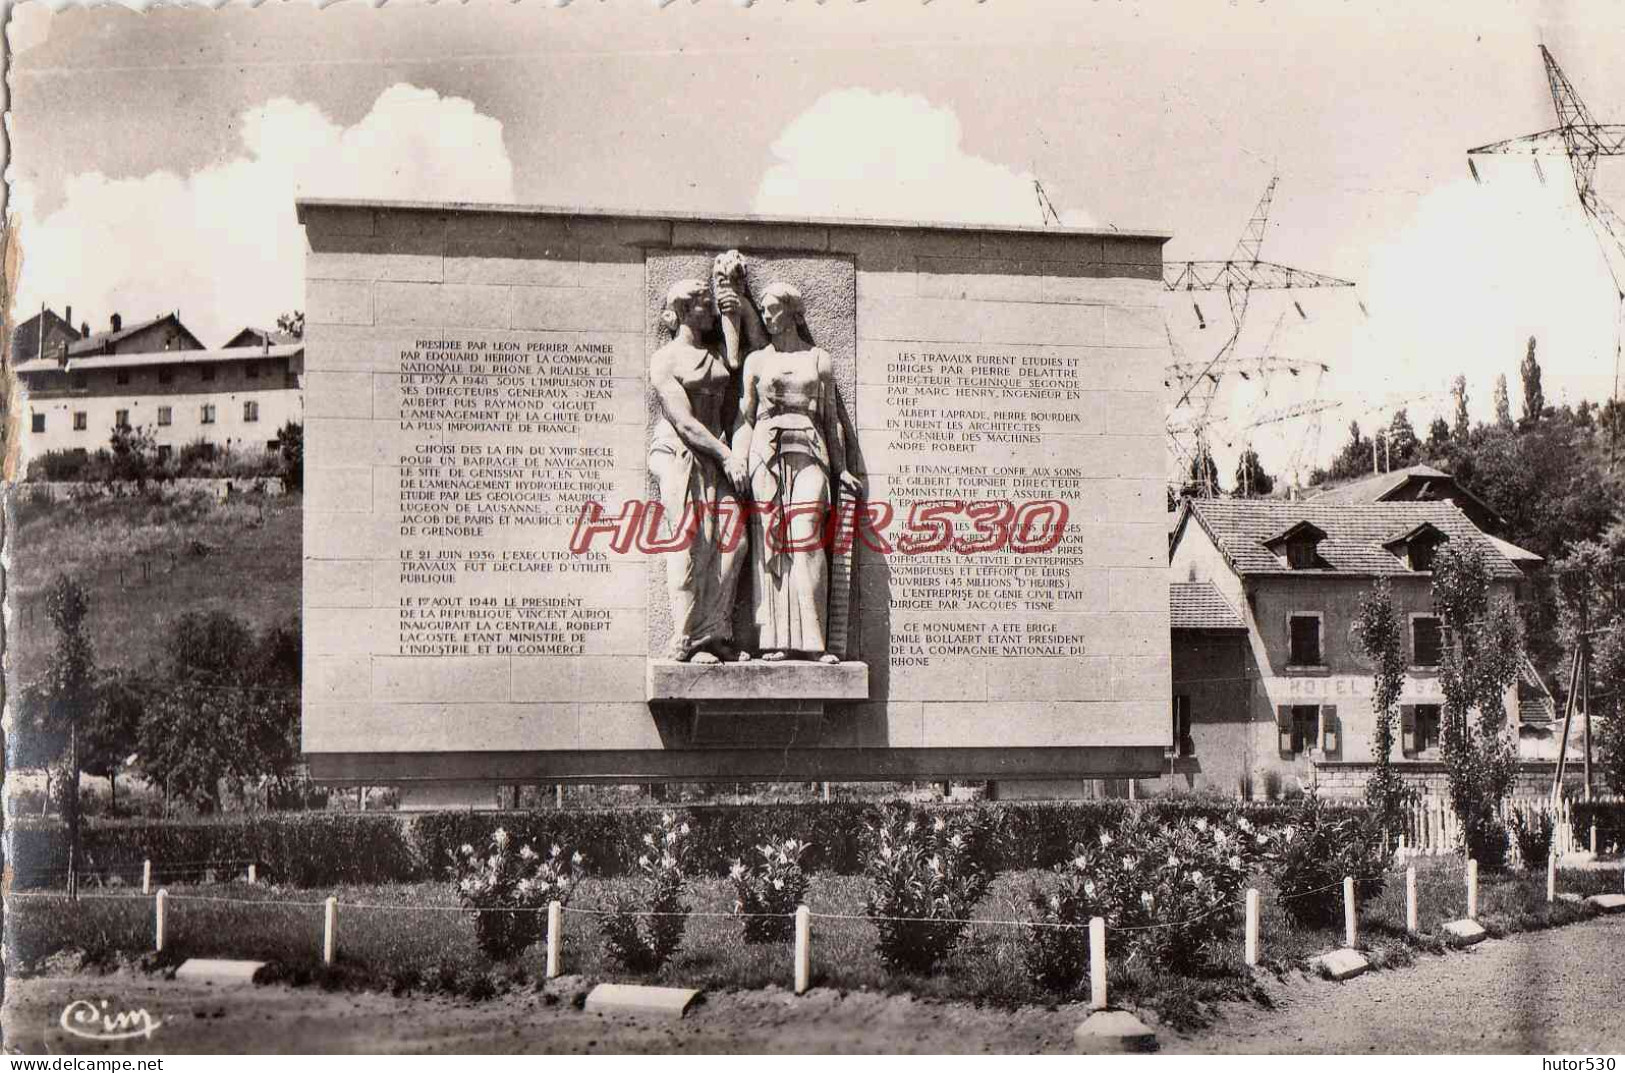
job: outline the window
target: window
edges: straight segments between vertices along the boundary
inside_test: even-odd
[[[200,376],[203,381],[212,381],[216,379],[216,368],[211,365],[204,365],[200,367]]]
[[[259,363],[253,362],[247,362],[244,368],[245,376],[250,379],[258,379],[260,375],[260,368]]]
[[[1438,667],[1442,660],[1442,633],[1439,619],[1432,616],[1416,616],[1411,619],[1412,643],[1412,664],[1421,667]]]
[[[296,389],[300,386],[298,374],[292,371],[288,371],[284,373],[284,387],[291,389]]]
[[[173,449],[171,445],[159,445],[157,448],[157,457],[160,462],[164,462],[170,459],[173,453]]]
[[[1176,758],[1192,756],[1194,751],[1191,736],[1191,699],[1189,695],[1175,695],[1173,699],[1172,718],[1172,744],[1169,755]]]
[[[85,431],[88,427],[88,414],[84,411],[76,411],[73,415],[73,429],[76,431]]]
[[[1406,756],[1414,757],[1436,754],[1440,746],[1442,710],[1441,705],[1401,705],[1402,731],[1402,749]]]
[[[120,409],[115,411],[115,428],[122,429],[126,429],[130,428],[129,413],[128,409]]]
[[[131,378],[131,372],[127,369],[119,369],[116,374],[116,383],[119,385],[129,385]]]
[[[1308,539],[1291,540],[1287,545],[1288,566],[1293,569],[1311,569],[1316,567],[1319,562],[1316,550],[1316,542]]]
[[[34,433],[43,433],[46,429],[46,420],[44,414],[36,413],[31,415],[31,431]]]
[[[174,371],[170,368],[161,368],[158,373],[158,381],[160,385],[169,385],[173,383],[174,377]]]
[[[201,406],[200,417],[202,424],[211,424],[215,423],[216,417],[216,408],[214,404],[204,404]]]
[[[1293,615],[1290,620],[1289,665],[1303,667],[1317,667],[1323,665],[1321,642],[1321,616],[1311,615]]]
[[[1306,754],[1315,747],[1320,728],[1320,707],[1316,705],[1282,705],[1278,710],[1279,749],[1283,757],[1299,757]]]
[[[159,406],[157,409],[157,424],[160,426],[168,426],[172,425],[173,417],[171,406]]]
[[[257,422],[259,419],[259,406],[257,401],[250,400],[243,403],[243,420],[248,423]]]
[[[88,374],[81,372],[72,374],[71,381],[72,388],[76,390],[84,390],[88,389]]]
[[[1437,551],[1442,540],[1417,539],[1410,544],[1408,551],[1410,568],[1416,571],[1432,571]]]

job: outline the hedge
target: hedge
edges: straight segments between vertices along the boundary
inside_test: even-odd
[[[242,874],[251,860],[263,881],[306,887],[417,881],[444,877],[451,854],[463,843],[484,844],[497,826],[541,851],[554,842],[584,853],[595,874],[612,875],[637,854],[640,837],[667,808],[638,808],[412,813],[271,813],[200,820],[89,821],[81,832],[86,877],[118,875],[124,882],[139,882],[142,860],[152,859],[155,883],[196,879],[208,868],[220,879]],[[733,861],[770,839],[795,837],[813,843],[812,868],[836,874],[860,873],[867,825],[884,806],[864,802],[802,803],[682,806],[692,827],[693,867],[702,874],[724,875]],[[1254,822],[1268,827],[1290,820],[1293,803],[1240,803],[1215,799],[1185,798],[1132,804],[1123,800],[926,805],[930,814],[968,808],[984,809],[994,825],[999,870],[1048,867],[1067,858],[1073,844],[1117,827],[1127,809],[1139,806],[1166,820],[1198,815],[1216,819],[1238,809]],[[13,882],[18,888],[60,885],[66,870],[66,829],[56,821],[15,819],[7,848],[17,864]]]

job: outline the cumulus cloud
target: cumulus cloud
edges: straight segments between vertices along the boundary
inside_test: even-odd
[[[962,145],[962,127],[955,113],[920,96],[853,88],[827,92],[788,124],[770,149],[775,160],[763,177],[755,199],[755,211],[766,214],[827,216],[1034,225],[1042,222],[1030,175],[969,153]],[[1081,209],[1061,210],[1062,221],[1071,226],[1092,226],[1093,220]]]
[[[138,178],[110,179],[93,171],[68,178],[60,208],[38,221],[29,210],[26,189],[19,202],[26,257],[16,311],[24,318],[45,303],[58,310],[72,303],[76,322],[89,319],[98,331],[115,310],[128,321],[175,309],[207,345],[218,345],[243,325],[271,323],[279,312],[302,307],[304,241],[292,206],[296,195],[433,200],[513,201],[513,176],[499,121],[479,113],[471,102],[400,83],[385,90],[358,124],[342,128],[313,105],[279,97],[247,111],[240,122],[244,154],[183,176],[162,170]]]

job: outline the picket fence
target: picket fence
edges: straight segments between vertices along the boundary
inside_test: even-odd
[[[1450,806],[1449,797],[1429,794],[1418,799],[1403,818],[1400,857],[1448,855],[1464,852],[1459,820]],[[1508,827],[1508,845],[1515,862],[1531,867],[1540,862],[1517,862],[1517,839],[1513,837],[1511,822],[1515,815],[1530,817],[1545,815],[1552,819],[1552,852],[1559,856],[1585,851],[1597,852],[1595,829],[1577,833],[1574,821],[1571,801],[1565,797],[1556,801],[1544,796],[1513,796],[1503,804],[1501,814]],[[1597,800],[1618,800],[1617,795],[1609,795]]]

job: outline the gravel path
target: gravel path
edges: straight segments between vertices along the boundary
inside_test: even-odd
[[[604,1018],[571,1007],[572,980],[555,981],[559,995],[522,994],[478,1003],[273,986],[216,988],[126,972],[107,976],[55,976],[9,981],[0,1020],[6,1051],[33,1053],[345,1052],[762,1053],[986,1053],[1071,1052],[1071,1032],[1087,1013],[1077,1006],[1011,1011],[859,992],[844,994],[820,989],[800,998],[775,990],[714,994],[680,1023]],[[1207,1052],[1448,1052],[1617,1053],[1625,1050],[1625,917],[1615,916],[1551,931],[1487,942],[1468,952],[1422,957],[1410,968],[1373,974],[1340,985],[1299,976],[1268,984],[1276,1009],[1231,1006],[1222,1022],[1190,1039],[1163,1032],[1163,1050]],[[74,1000],[107,1001],[109,1012],[143,1007],[163,1022],[150,1040],[111,1044],[75,1039],[58,1025],[64,1007]]]
[[[1232,1007],[1223,1022],[1188,1040],[1164,1037],[1164,1050],[1180,1052],[1265,1052],[1410,1053],[1471,1052],[1553,1054],[1625,1052],[1625,917],[1615,915],[1549,931],[1522,934],[1440,957],[1422,956],[1412,967],[1364,975],[1340,985],[1307,979],[1271,988],[1276,1010]]]

